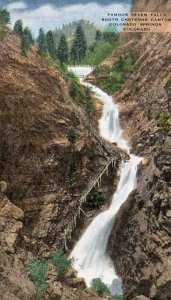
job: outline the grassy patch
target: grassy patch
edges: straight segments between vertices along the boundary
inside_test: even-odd
[[[92,290],[96,292],[99,296],[103,296],[102,297],[106,295],[110,295],[110,292],[108,286],[104,283],[103,282],[100,278],[96,278],[92,280],[91,286]]]
[[[63,275],[62,276],[66,274],[66,272],[70,269],[72,264],[72,260],[67,258],[67,257],[63,250],[57,250],[59,251],[54,252],[51,257],[52,257],[52,260],[57,269],[57,273],[58,271],[59,275]]]
[[[137,62],[137,57],[130,57],[125,60],[121,58],[111,67],[107,66],[104,66],[99,69],[99,67],[97,67],[97,71],[95,68],[95,73],[98,79],[100,86],[110,94],[114,93],[121,89],[122,89],[123,86],[126,80],[131,76],[133,72],[138,72],[139,69],[136,67],[134,67],[136,60]]]
[[[93,47],[88,50],[86,54],[86,57],[82,60],[81,64],[93,65],[97,65],[98,64],[113,53],[113,46],[112,44],[108,42],[103,42],[105,43],[102,43],[93,48]]]
[[[39,259],[33,259],[35,260],[31,260],[28,264],[28,268],[29,268],[32,279],[37,289],[38,295],[43,295],[46,290],[48,285],[47,285],[46,281],[48,276],[48,262],[47,260]]]
[[[6,30],[2,28],[0,28],[0,40],[3,40],[7,35],[8,34]]]

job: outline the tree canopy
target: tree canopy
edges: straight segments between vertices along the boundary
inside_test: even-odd
[[[41,55],[46,55],[48,53],[48,49],[47,44],[46,35],[43,28],[40,28],[39,32],[38,41],[37,39],[38,43],[38,47]]]
[[[85,35],[83,30],[80,24],[79,23],[76,29],[75,36],[71,50],[71,58],[74,62],[80,62],[85,56],[87,48],[87,45]]]
[[[21,36],[22,36],[23,32],[23,21],[20,19],[16,21],[14,27],[13,31],[16,35]]]
[[[68,62],[69,54],[68,46],[66,40],[66,38],[64,34],[62,34],[59,44],[57,54],[58,52],[58,56],[59,60],[63,63],[67,63]]]
[[[6,9],[0,8],[0,24],[6,24],[10,23],[11,18],[10,15],[9,11]]]
[[[25,56],[27,53],[31,48],[31,47],[34,43],[34,39],[31,31],[29,27],[25,27],[23,31],[22,40],[22,51]]]
[[[57,52],[54,39],[53,34],[53,32],[52,31],[48,31],[46,35],[46,39],[48,51],[50,56],[54,59],[58,58],[57,57]]]

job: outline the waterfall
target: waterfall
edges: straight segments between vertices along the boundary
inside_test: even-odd
[[[130,159],[127,161],[122,161],[120,168],[120,178],[117,189],[113,196],[111,205],[109,209],[101,213],[92,221],[76,245],[69,258],[73,258],[73,266],[77,271],[79,277],[83,277],[88,287],[90,287],[92,279],[97,278],[101,278],[103,282],[107,284],[112,294],[117,295],[118,291],[116,285],[116,281],[120,281],[115,271],[113,263],[111,259],[106,252],[108,240],[110,234],[113,226],[115,216],[121,206],[126,200],[129,194],[136,188],[137,180],[137,167],[143,158],[130,154],[130,148],[127,141],[124,140],[123,136],[123,132],[120,126],[119,113],[118,106],[114,103],[113,98],[100,89],[89,83],[84,82],[83,84],[91,88],[93,93],[103,102],[103,111],[101,119],[99,121],[99,130],[102,137],[112,143],[117,143],[118,147],[122,148],[130,155]],[[72,70],[76,75],[87,74],[93,70],[83,67],[72,68]]]

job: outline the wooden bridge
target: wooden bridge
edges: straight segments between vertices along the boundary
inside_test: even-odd
[[[100,186],[101,180],[103,175],[106,174],[108,175],[109,168],[110,166],[115,167],[115,164],[116,162],[112,157],[108,162],[107,164],[96,177],[95,179],[91,181],[87,189],[84,193],[80,199],[75,215],[74,215],[72,220],[65,231],[64,236],[65,249],[67,250],[67,241],[70,240],[73,231],[76,227],[77,223],[77,218],[81,217],[80,216],[81,210],[82,205],[86,202],[89,195],[93,189],[93,188],[97,186],[98,187]]]

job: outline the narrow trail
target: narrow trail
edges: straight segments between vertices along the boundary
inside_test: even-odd
[[[101,119],[99,121],[99,125],[100,135],[106,140],[111,143],[115,143],[129,154],[130,159],[121,163],[120,168],[120,178],[117,189],[113,196],[111,205],[109,209],[99,214],[92,222],[85,231],[73,250],[70,256],[73,260],[73,266],[78,272],[78,277],[83,277],[88,287],[90,287],[92,279],[97,278],[101,278],[103,282],[107,284],[112,294],[116,295],[120,294],[121,288],[121,281],[116,274],[114,267],[113,262],[106,252],[107,245],[109,236],[111,232],[116,214],[121,206],[126,200],[131,192],[136,188],[137,180],[137,168],[142,159],[143,158],[131,154],[129,145],[123,137],[123,131],[120,126],[119,113],[118,107],[114,102],[113,98],[100,89],[89,83],[83,82],[83,84],[91,88],[93,92],[103,104],[103,111]],[[81,78],[86,76],[92,71],[92,67],[83,67],[72,67],[71,71]]]

